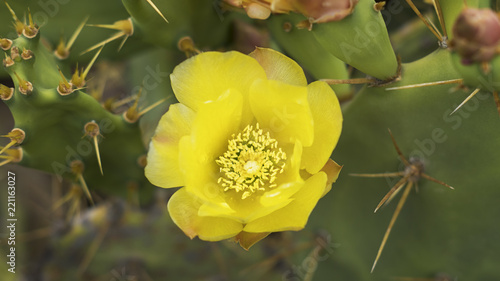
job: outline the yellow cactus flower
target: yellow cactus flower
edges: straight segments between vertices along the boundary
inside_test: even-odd
[[[176,67],[171,75],[172,86],[179,103],[171,105],[169,110],[161,119],[150,145],[145,173],[152,184],[165,188],[182,187],[173,194],[168,203],[168,210],[175,224],[190,238],[198,237],[203,240],[213,241],[234,238],[246,249],[272,232],[303,229],[310,214],[320,198],[328,192],[340,171],[340,167],[329,158],[339,138],[342,125],[342,116],[338,100],[329,86],[323,82],[314,82],[308,85],[302,69],[294,61],[271,49],[259,48],[249,55],[233,52],[206,52],[188,59]]]

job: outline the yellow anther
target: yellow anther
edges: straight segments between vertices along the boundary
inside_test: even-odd
[[[284,171],[286,159],[286,154],[278,146],[278,142],[270,136],[269,132],[264,132],[257,123],[255,126],[250,125],[237,135],[233,134],[232,138],[228,142],[228,150],[215,161],[220,167],[221,176],[218,180],[224,191],[233,190],[237,192],[242,192],[242,199],[246,198],[258,191],[265,191],[266,189],[276,187],[275,181],[278,175]]]

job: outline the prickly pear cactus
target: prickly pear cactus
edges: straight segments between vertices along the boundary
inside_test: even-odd
[[[57,0],[3,2],[0,11],[0,47],[3,53],[0,93],[3,102],[0,129],[4,139],[0,148],[1,183],[5,187],[0,195],[2,228],[0,280],[356,280],[500,280],[499,206],[500,190],[500,97],[500,46],[499,2],[482,0],[388,1],[358,0],[263,0],[186,0],[61,1]],[[243,249],[248,232],[217,242],[189,239],[180,229],[168,200],[181,192],[153,186],[144,174],[151,143],[163,114],[180,109],[169,76],[181,62],[209,51],[252,51],[257,47],[271,48],[290,57],[304,69],[309,82],[320,80],[329,84],[340,102],[343,117],[342,132],[331,157],[342,169],[330,192],[325,191],[301,231],[265,233],[248,251]],[[314,173],[302,169],[300,177],[312,179]]]

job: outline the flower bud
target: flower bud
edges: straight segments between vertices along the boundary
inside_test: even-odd
[[[500,41],[500,21],[496,13],[489,9],[485,9],[465,8],[458,17],[453,28],[453,33],[454,37],[452,42],[452,46],[462,59],[462,64],[470,64],[476,62],[484,62],[491,61],[496,54],[496,50],[497,46]]]
[[[311,18],[313,22],[318,23],[343,20],[342,19],[351,14],[354,8],[359,0],[294,0],[296,9],[307,17]]]
[[[295,0],[224,0],[228,4],[237,7],[244,8],[247,14],[250,18],[259,19],[267,19],[271,13],[287,13],[291,11],[297,11],[292,4]]]
[[[270,16],[271,12],[269,8],[257,3],[251,3],[244,7],[247,13],[247,15],[251,18],[258,19],[262,19],[262,20],[266,19]]]
[[[351,13],[354,7],[360,0],[225,0],[226,3],[236,7],[243,7],[250,18],[261,19],[267,19],[271,13],[279,13],[298,12],[309,18],[312,23],[317,23],[341,20]]]

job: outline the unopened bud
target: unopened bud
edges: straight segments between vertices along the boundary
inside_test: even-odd
[[[351,14],[354,8],[359,1],[360,0],[294,0],[296,9],[307,17],[311,19],[312,22],[317,23],[336,21],[342,20],[342,19]]]
[[[225,2],[233,6],[237,7],[241,7],[245,9],[247,13],[250,18],[261,19],[267,19],[271,13],[287,13],[291,11],[295,11],[295,9],[292,5],[293,0],[225,0]]]
[[[246,9],[247,15],[251,18],[264,20],[266,19],[271,15],[271,11],[270,8],[269,8],[257,3],[250,3],[249,5],[245,6],[245,11]]]
[[[460,56],[463,64],[470,64],[476,62],[486,62],[491,61],[496,54],[496,50],[497,46],[500,41],[500,21],[496,13],[489,9],[485,9],[465,8],[458,17],[453,27],[453,39],[451,44],[453,48]]]

